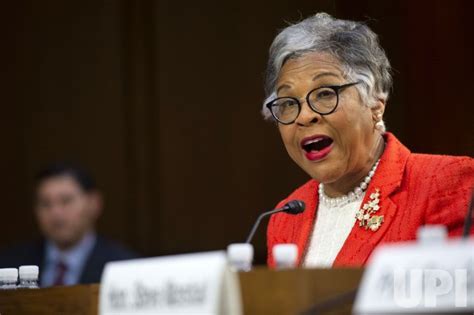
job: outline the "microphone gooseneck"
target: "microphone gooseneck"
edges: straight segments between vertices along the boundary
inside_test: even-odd
[[[252,229],[246,241],[246,243],[250,243],[259,225],[261,220],[265,217],[272,214],[280,212],[286,212],[286,213],[295,215],[303,212],[305,208],[305,204],[303,201],[299,200],[292,200],[287,203],[281,208],[279,208],[269,211],[260,214],[252,228]]]

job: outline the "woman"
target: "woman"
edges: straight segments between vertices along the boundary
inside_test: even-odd
[[[276,243],[295,243],[299,246],[299,264],[310,267],[363,266],[375,247],[384,242],[415,240],[418,227],[427,224],[444,224],[452,236],[461,234],[464,219],[474,182],[474,159],[467,157],[459,157],[413,154],[390,133],[385,132],[383,117],[385,107],[392,84],[390,63],[378,42],[377,35],[361,23],[335,19],[323,12],[285,29],[276,37],[271,47],[266,79],[267,98],[263,110],[264,116],[277,122],[283,142],[290,156],[312,179],[297,189],[281,202],[280,206],[290,200],[301,199],[306,203],[306,211],[296,216],[283,213],[273,215],[269,223],[267,235],[269,265],[273,265],[271,250]]]

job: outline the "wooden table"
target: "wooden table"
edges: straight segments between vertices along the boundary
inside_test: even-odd
[[[282,314],[298,314],[308,309],[316,303],[320,303],[339,296],[348,292],[356,290],[361,279],[363,271],[362,269],[299,269],[283,271],[276,271],[265,269],[258,269],[252,272],[240,274],[241,290],[245,314],[270,314],[275,315]],[[334,312],[327,312],[323,314],[351,314],[353,298],[347,303],[341,303],[334,308]]]
[[[7,291],[0,291],[0,314],[3,315],[64,315],[98,315],[98,300],[99,284],[92,285],[81,285],[65,287],[56,287],[40,289],[26,289]]]
[[[298,314],[315,304],[339,296],[344,293],[356,290],[362,275],[362,269],[299,269],[283,271],[275,271],[264,268],[258,268],[253,271],[239,274],[243,304],[245,314],[269,314],[273,315],[284,314]],[[99,284],[64,287],[57,287],[41,289],[27,289],[8,291],[0,291],[0,315],[80,315],[98,315],[98,302]],[[337,303],[326,314],[350,314],[353,299],[349,298],[346,302]]]

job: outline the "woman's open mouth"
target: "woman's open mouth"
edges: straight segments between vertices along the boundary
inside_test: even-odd
[[[306,138],[301,141],[301,148],[304,150],[306,158],[311,161],[317,161],[322,159],[328,155],[332,149],[333,140],[330,137],[322,135],[314,135]]]

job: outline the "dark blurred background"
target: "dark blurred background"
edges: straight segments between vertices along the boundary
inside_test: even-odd
[[[221,249],[230,243],[244,240],[259,212],[269,209],[308,178],[287,156],[274,125],[263,121],[259,113],[263,96],[263,75],[269,46],[278,29],[318,11],[325,11],[340,18],[363,20],[378,34],[393,66],[395,86],[385,116],[388,129],[414,152],[474,156],[473,101],[473,1],[308,1],[286,0],[258,1],[217,1],[125,0],[49,1],[21,0],[2,3],[1,17],[2,99],[1,127],[1,213],[0,248],[38,235],[32,212],[33,177],[38,168],[51,161],[64,159],[81,163],[94,174],[105,196],[106,206],[98,228],[100,233],[117,240],[145,255],[159,255]],[[263,225],[255,239],[257,262],[263,263],[265,255],[265,229]]]

